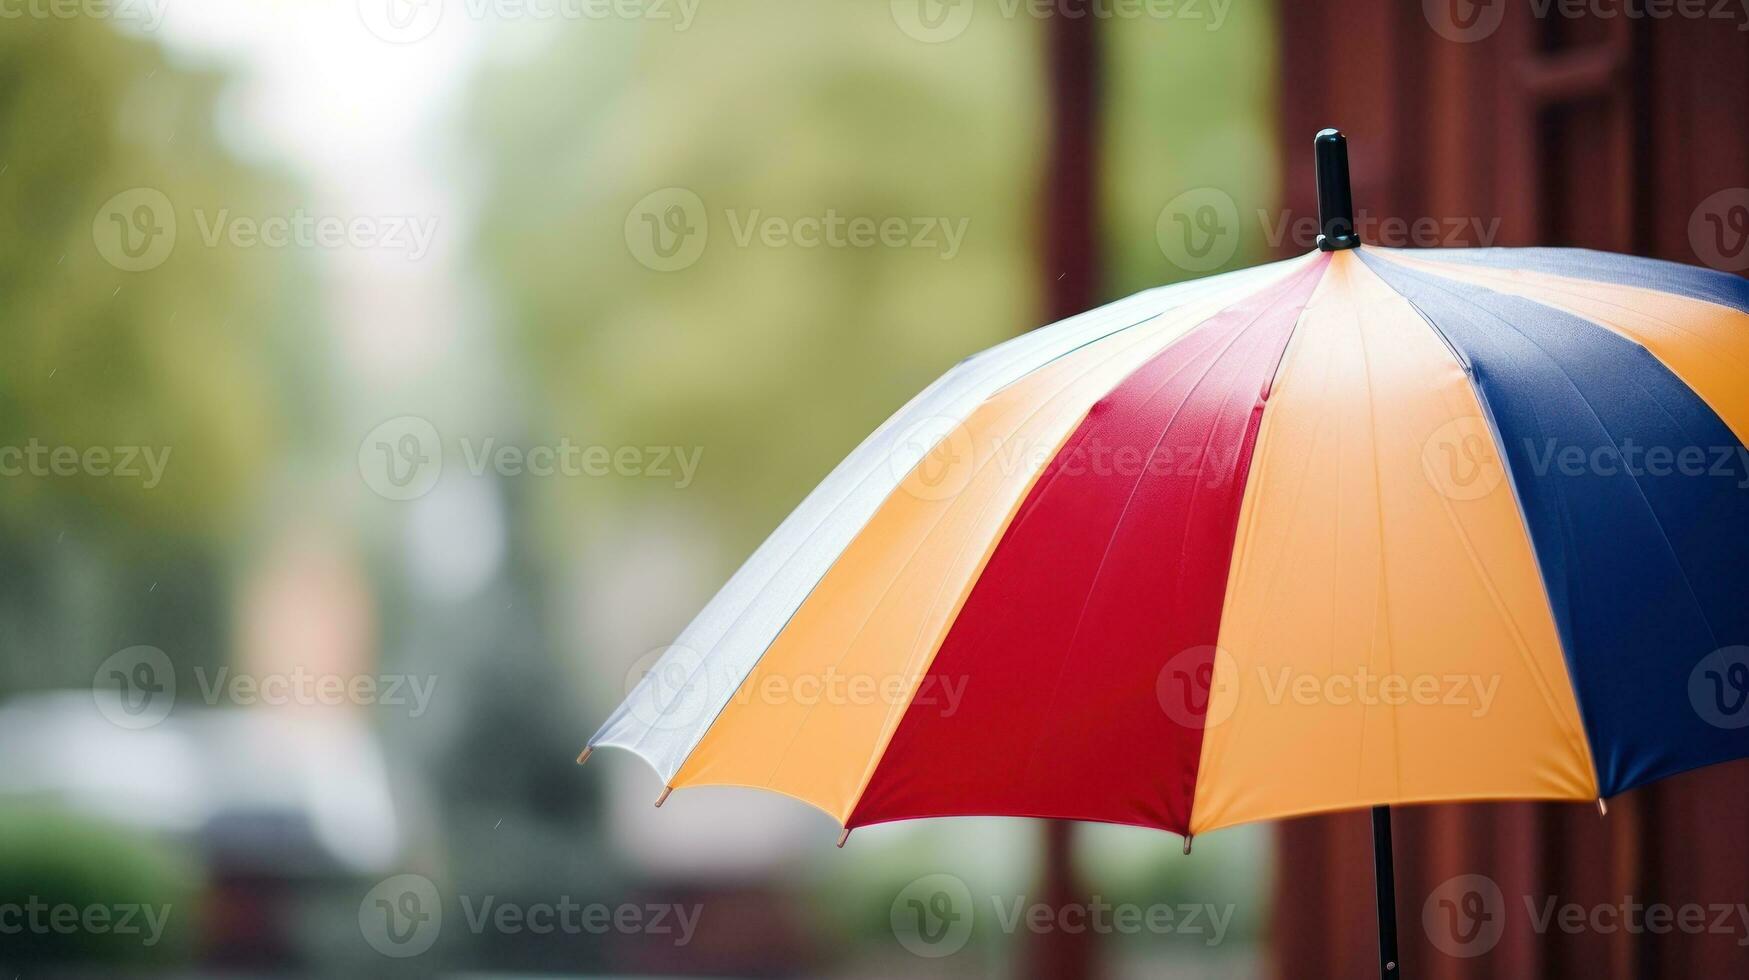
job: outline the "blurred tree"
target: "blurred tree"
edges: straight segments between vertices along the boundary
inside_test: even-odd
[[[926,44],[898,28],[887,5],[761,0],[736,5],[732,16],[704,11],[684,33],[660,23],[602,23],[567,33],[531,63],[497,73],[481,97],[479,130],[489,173],[479,246],[487,277],[503,299],[517,353],[528,368],[538,418],[583,442],[703,447],[698,479],[668,513],[689,508],[721,530],[725,562],[744,556],[862,436],[956,360],[1039,323],[1038,286],[1032,251],[1041,120],[1034,24],[1025,18],[988,21],[946,44]],[[964,221],[963,246],[852,247],[770,244],[747,224],[775,218],[806,239],[800,219],[836,216]],[[704,243],[694,262],[669,272],[648,268],[648,221],[684,216]],[[565,511],[663,491],[660,481],[571,481]],[[646,196],[672,187],[696,194],[681,211],[644,214]]]
[[[173,64],[156,44],[93,18],[18,17],[0,33],[0,282],[0,463],[0,538],[8,559],[0,575],[0,644],[23,655],[1,660],[0,689],[89,684],[96,663],[123,646],[149,641],[179,656],[219,658],[217,636],[227,617],[219,575],[225,544],[246,530],[293,427],[292,379],[314,362],[287,355],[306,276],[298,262],[260,248],[250,252],[208,242],[205,232],[221,213],[260,215],[289,212],[289,183],[236,160],[221,144],[214,111],[223,76]],[[305,335],[296,346],[312,354],[320,348]]]
[[[1125,295],[1147,287],[1250,266],[1273,256],[1279,228],[1277,159],[1274,132],[1276,86],[1275,9],[1273,4],[1214,3],[1165,6],[1170,15],[1129,20],[1105,32],[1105,110],[1103,190],[1106,285],[1109,297]],[[1234,213],[1222,216],[1221,236],[1206,268],[1185,268],[1163,247],[1161,229],[1163,211],[1169,233],[1180,231],[1171,224],[1173,206],[1208,201],[1210,189],[1231,200]]]
[[[528,488],[529,546],[555,567],[554,582],[584,582],[584,596],[618,593],[615,582],[667,579],[663,592],[678,592],[674,565],[703,564],[698,580],[719,580],[868,432],[957,360],[1040,323],[1034,241],[1040,124],[1034,23],[996,20],[946,45],[927,44],[901,31],[887,5],[758,0],[701,12],[691,27],[606,21],[566,29],[535,49],[506,38],[503,66],[485,77],[475,116],[484,180],[477,257],[501,314],[512,374],[531,383],[515,394],[527,440],[611,446],[677,446],[702,451],[696,478],[680,493],[673,479],[549,480]],[[555,659],[578,665],[593,696],[584,717],[600,717],[622,693],[621,672],[645,647],[578,649],[576,600],[556,600]],[[444,781],[453,834],[468,833],[480,780],[458,773]],[[905,221],[904,245],[855,246],[841,225],[854,218]],[[528,873],[554,874],[555,853],[572,853],[598,882],[615,872],[585,844],[547,852]],[[505,723],[482,703],[460,739],[495,746]],[[501,750],[489,757],[499,773],[521,764],[550,780],[550,760]],[[526,659],[489,665],[493,675],[533,674],[548,695],[562,687]],[[657,596],[642,613],[644,629],[673,629]],[[667,533],[685,550],[685,561],[666,565]],[[672,236],[675,217],[692,237],[653,242],[651,231]],[[913,248],[911,235],[932,220],[929,243]],[[786,235],[775,243],[761,232],[775,218]],[[775,965],[797,952],[774,948],[761,954]],[[524,782],[500,778],[491,791],[510,793]],[[542,702],[529,696],[514,710],[533,715]],[[963,240],[948,240],[940,221],[963,231]],[[681,250],[671,263],[656,249],[678,244]],[[511,888],[501,861],[496,887]],[[666,572],[639,575],[640,563]]]

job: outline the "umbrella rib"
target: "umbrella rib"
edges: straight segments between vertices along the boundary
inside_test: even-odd
[[[1368,457],[1373,477],[1376,526],[1378,537],[1378,593],[1375,599],[1374,629],[1369,639],[1369,651],[1376,651],[1376,625],[1378,615],[1383,614],[1386,640],[1386,655],[1394,669],[1394,642],[1391,632],[1387,535],[1385,524],[1385,497],[1378,464],[1378,434],[1376,386],[1372,362],[1367,343],[1367,331],[1351,307],[1348,311],[1354,324],[1356,342],[1362,360],[1367,403],[1368,439]],[[1394,793],[1399,797],[1402,793],[1401,737],[1396,711],[1388,711],[1386,717],[1390,730]],[[1363,724],[1362,737],[1363,759],[1366,729]]]

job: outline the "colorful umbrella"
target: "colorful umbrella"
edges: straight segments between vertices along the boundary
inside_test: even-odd
[[[641,755],[671,788],[727,784],[775,790],[824,809],[846,828],[917,817],[1007,814],[1151,826],[1190,836],[1247,821],[1439,800],[1601,800],[1664,776],[1749,754],[1749,455],[1749,283],[1730,275],[1657,261],[1563,248],[1405,251],[1356,246],[1341,134],[1319,133],[1320,250],[1296,259],[1140,294],[1028,334],[964,361],[898,412],[832,472],[729,581],[589,742]],[[1380,860],[1389,861],[1389,813],[1379,808]],[[1391,906],[1389,864],[1381,864],[1381,915]]]

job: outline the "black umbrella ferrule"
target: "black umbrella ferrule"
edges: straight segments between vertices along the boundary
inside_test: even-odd
[[[1339,130],[1328,128],[1317,133],[1314,142],[1320,233],[1317,239],[1318,248],[1325,252],[1356,248],[1360,244],[1355,229],[1346,140]]]

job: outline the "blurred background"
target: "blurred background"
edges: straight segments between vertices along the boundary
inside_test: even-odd
[[[1653,18],[1642,5],[1114,0],[0,0],[0,852],[0,967],[14,976],[519,975],[1111,977],[1367,976],[1377,963],[1365,814],[1222,831],[1183,857],[1177,837],[1121,827],[968,819],[867,827],[839,852],[832,820],[792,801],[724,788],[679,793],[655,816],[659,779],[625,754],[571,764],[584,740],[749,551],[862,436],[958,359],[1022,331],[1147,287],[1310,250],[1315,233],[1309,137],[1324,124],[1349,131],[1361,237],[1393,246],[1588,245],[1743,271],[1749,263],[1749,14],[1712,5]],[[1749,778],[1740,764],[1686,775],[1617,801],[1606,822],[1587,807],[1421,807],[1398,820],[1399,900],[1409,976],[1727,975],[1749,966],[1749,912],[1736,933],[1507,932],[1486,950],[1454,955],[1421,925],[1423,901],[1456,874],[1485,874],[1517,893],[1581,902],[1749,902],[1749,855],[1739,810]],[[938,932],[900,913],[948,895]]]

